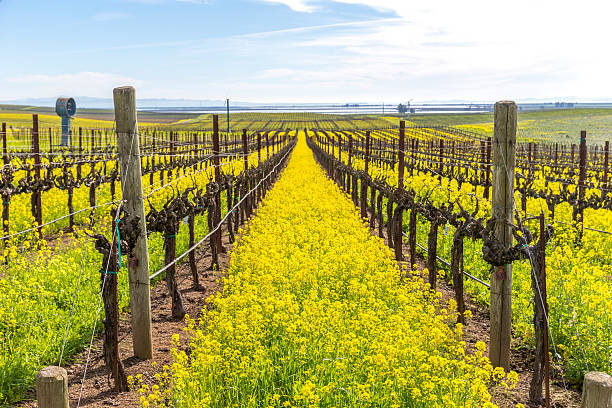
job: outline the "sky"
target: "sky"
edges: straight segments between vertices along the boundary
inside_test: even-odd
[[[612,1],[521,0],[511,1],[485,0],[451,1],[373,0],[0,0],[0,100],[68,95],[112,98],[113,87],[133,84],[139,98],[226,99],[254,102],[389,102],[443,100],[495,101],[503,99],[524,100],[531,98],[586,101],[600,99],[612,100],[611,57],[610,53]]]

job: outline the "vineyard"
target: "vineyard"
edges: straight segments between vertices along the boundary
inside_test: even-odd
[[[269,114],[231,113],[226,124],[218,115],[202,115],[167,123],[136,123],[135,107],[116,111],[116,121],[80,119],[69,146],[59,146],[61,131],[55,123],[9,116],[1,128],[3,164],[0,185],[3,204],[0,270],[0,405],[30,399],[37,371],[48,365],[66,366],[84,349],[86,354],[84,382],[94,337],[103,338],[103,360],[115,392],[139,392],[142,406],[409,406],[511,406],[509,392],[519,381],[508,360],[509,348],[524,348],[534,358],[529,400],[543,403],[549,378],[566,391],[580,386],[589,371],[612,372],[612,256],[612,193],[608,141],[599,136],[590,144],[588,131],[570,135],[575,141],[534,138],[508,121],[485,124],[419,124],[371,115]],[[177,345],[171,351],[173,363],[145,382],[128,376],[117,328],[123,313],[129,310],[134,334],[134,356],[147,360],[156,340],[150,330],[149,286],[165,279],[173,319],[185,319],[188,350]],[[491,312],[491,335],[468,347],[462,334],[471,325],[468,297]],[[209,299],[200,316],[187,316],[176,276],[180,267],[189,268],[191,285]],[[218,256],[228,251],[230,259],[220,293],[205,293],[200,281],[203,274],[222,268]],[[196,249],[211,254],[207,271],[198,266]],[[442,302],[439,288],[446,281],[452,288],[455,298]],[[499,136],[503,127],[514,140],[509,151]],[[220,239],[226,235],[232,251]]]

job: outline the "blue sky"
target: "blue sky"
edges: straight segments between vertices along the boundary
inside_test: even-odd
[[[581,100],[612,97],[609,43],[612,34],[608,20],[611,10],[607,2],[591,0],[568,3],[547,0],[504,2],[477,0],[466,2],[439,0],[424,1],[371,0],[0,0],[0,100],[63,95],[110,97],[114,86],[132,84],[141,98],[231,99],[258,102],[338,102],[361,101],[395,103],[413,98],[418,101],[460,99],[483,100],[572,97]]]

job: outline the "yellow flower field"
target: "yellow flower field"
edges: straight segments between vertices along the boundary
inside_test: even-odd
[[[324,173],[315,162],[302,133],[288,166],[274,188],[269,192],[233,254],[223,291],[211,300],[211,306],[198,322],[191,320],[185,333],[191,338],[190,353],[173,349],[174,364],[160,376],[162,387],[141,388],[143,406],[213,407],[365,406],[388,407],[494,407],[490,393],[498,384],[502,389],[514,385],[518,377],[494,369],[483,355],[484,343],[478,343],[475,354],[466,354],[461,325],[452,326],[456,318],[453,306],[440,310],[437,296],[415,276],[403,277],[390,249],[377,237],[372,236],[352,203]]]

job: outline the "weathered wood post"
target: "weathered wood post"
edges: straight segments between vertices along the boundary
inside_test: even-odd
[[[444,169],[443,164],[444,166],[444,140],[440,138],[439,143],[439,166],[438,170],[439,180],[441,181],[443,176],[442,176]]]
[[[605,198],[607,194],[608,186],[608,182],[609,160],[609,141],[605,141],[604,158],[604,175],[602,181],[602,197]]]
[[[365,174],[361,181],[361,217],[366,219],[368,218],[367,209],[367,194],[368,188],[367,177],[369,169],[370,151],[370,132],[367,130],[366,135],[365,155],[364,160],[365,161],[364,170]]]
[[[587,372],[584,378],[581,408],[612,408],[612,376],[606,373],[600,372]]]
[[[213,162],[215,169],[215,181],[219,187],[219,188],[215,195],[215,208],[213,220],[214,227],[218,226],[221,222],[221,183],[222,185],[219,152],[220,154],[219,139],[219,132],[218,115],[214,114],[213,117],[213,135],[212,133],[213,141]],[[224,253],[225,251],[222,245],[221,236],[221,228],[218,228],[214,234],[217,252],[218,253]]]
[[[140,163],[140,149],[137,136],[138,132],[136,109],[135,88],[131,87],[118,87],[113,90],[118,152],[120,166],[122,197],[127,217],[138,217],[140,233],[128,264],[129,285],[134,356],[143,359],[152,359],[152,345],[150,303],[149,259],[144,203],[142,187],[142,171]]]
[[[485,183],[484,198],[488,200],[489,198],[489,188],[491,173],[491,148],[492,144],[491,141],[491,137],[487,137],[486,152],[486,178]]]
[[[8,194],[2,194],[3,206],[2,219],[3,227],[3,231],[7,236],[9,233],[9,216],[10,202],[11,196]],[[6,123],[2,123],[1,132],[2,132],[3,154],[3,162],[6,167],[10,162],[8,155],[7,146],[7,142]]]
[[[583,231],[583,212],[584,208],[583,204],[585,199],[586,187],[585,181],[586,177],[586,164],[587,156],[586,135],[586,131],[581,131],[580,135],[579,156],[579,169],[578,192],[578,199],[574,207],[573,216],[574,221],[580,224],[578,227],[578,242],[581,239]]]
[[[56,366],[49,366],[40,370],[36,376],[36,397],[39,408],[69,408],[68,380],[67,372],[64,368]]]
[[[243,158],[244,162],[244,174],[248,169],[248,139],[247,130],[243,128],[242,137]],[[247,196],[243,202],[241,206],[241,214],[242,218],[241,223],[246,221],[249,216],[249,210],[250,206],[249,204],[250,196]],[[248,180],[245,180],[247,184],[240,187],[243,189],[243,194],[246,194],[248,191]]]
[[[258,131],[257,136],[257,142],[258,160],[258,164],[261,163],[261,135]]]
[[[514,197],[515,157],[517,122],[517,105],[509,100],[495,103],[493,154],[493,176],[492,215],[495,220],[494,233],[496,238],[507,248],[511,247],[513,238],[511,228],[515,206]],[[490,332],[489,357],[493,366],[509,369],[512,311],[512,264],[507,264],[492,271],[490,293]]]
[[[35,179],[40,186],[41,173],[40,175],[41,165],[39,135],[39,129],[38,114],[33,114],[32,143],[32,151],[34,155],[34,161]],[[42,214],[41,191],[37,189],[38,190],[33,191],[31,197],[32,212],[38,226],[39,226],[38,231],[39,235],[42,239]]]
[[[403,239],[402,235],[403,231],[403,212],[399,202],[394,215],[395,221],[394,230],[395,257],[398,262],[403,261],[402,245]],[[398,189],[403,191],[404,185],[404,169],[405,125],[405,121],[401,120],[400,123],[399,135],[398,154]]]
[[[348,167],[351,168],[352,166],[353,143],[352,137],[353,136],[349,136],[348,145]],[[346,192],[350,194],[351,188],[351,179],[350,172],[347,176]]]

